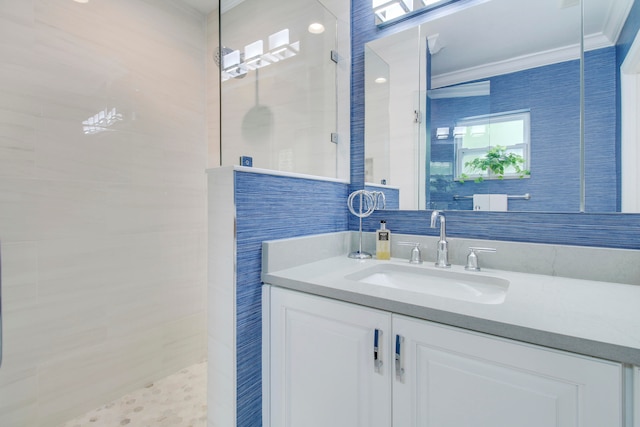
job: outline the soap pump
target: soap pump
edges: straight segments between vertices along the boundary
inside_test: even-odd
[[[376,258],[380,260],[390,260],[390,248],[391,232],[386,227],[386,221],[382,220],[380,223],[380,228],[376,232]]]

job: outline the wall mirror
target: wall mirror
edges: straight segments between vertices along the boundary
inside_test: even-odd
[[[389,200],[399,200],[398,209],[491,210],[561,212],[611,212],[622,211],[637,212],[636,161],[627,166],[621,160],[637,159],[637,153],[624,157],[625,141],[621,142],[619,101],[622,95],[618,83],[622,61],[616,54],[616,43],[633,5],[633,0],[565,0],[491,0],[451,4],[433,14],[424,14],[419,25],[370,41],[365,47],[365,182],[394,194]]]

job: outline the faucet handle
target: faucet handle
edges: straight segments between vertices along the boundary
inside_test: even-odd
[[[496,252],[496,248],[474,247],[469,247],[469,253],[467,257],[467,262],[465,268],[465,270],[477,271],[481,270],[478,264],[478,257],[476,252]]]
[[[420,264],[424,261],[422,261],[420,248],[421,244],[417,242],[398,242],[398,245],[407,246],[413,246],[410,257],[409,262],[413,264]]]

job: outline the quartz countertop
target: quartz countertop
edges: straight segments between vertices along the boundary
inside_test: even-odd
[[[405,260],[393,258],[389,261],[351,259],[343,254],[263,273],[263,283],[357,304],[506,338],[619,362],[640,365],[640,286],[489,269],[471,273],[465,271],[462,266],[453,265],[449,271],[503,278],[510,282],[505,301],[499,304],[486,304],[459,300],[351,280],[345,277],[379,264],[411,265]],[[426,262],[414,268],[435,269],[432,263]]]

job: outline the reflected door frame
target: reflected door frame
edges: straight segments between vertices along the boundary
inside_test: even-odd
[[[640,122],[638,118],[640,114],[640,35],[636,37],[621,67],[621,175],[621,212],[634,213],[640,212],[640,172],[637,167],[640,163]]]

